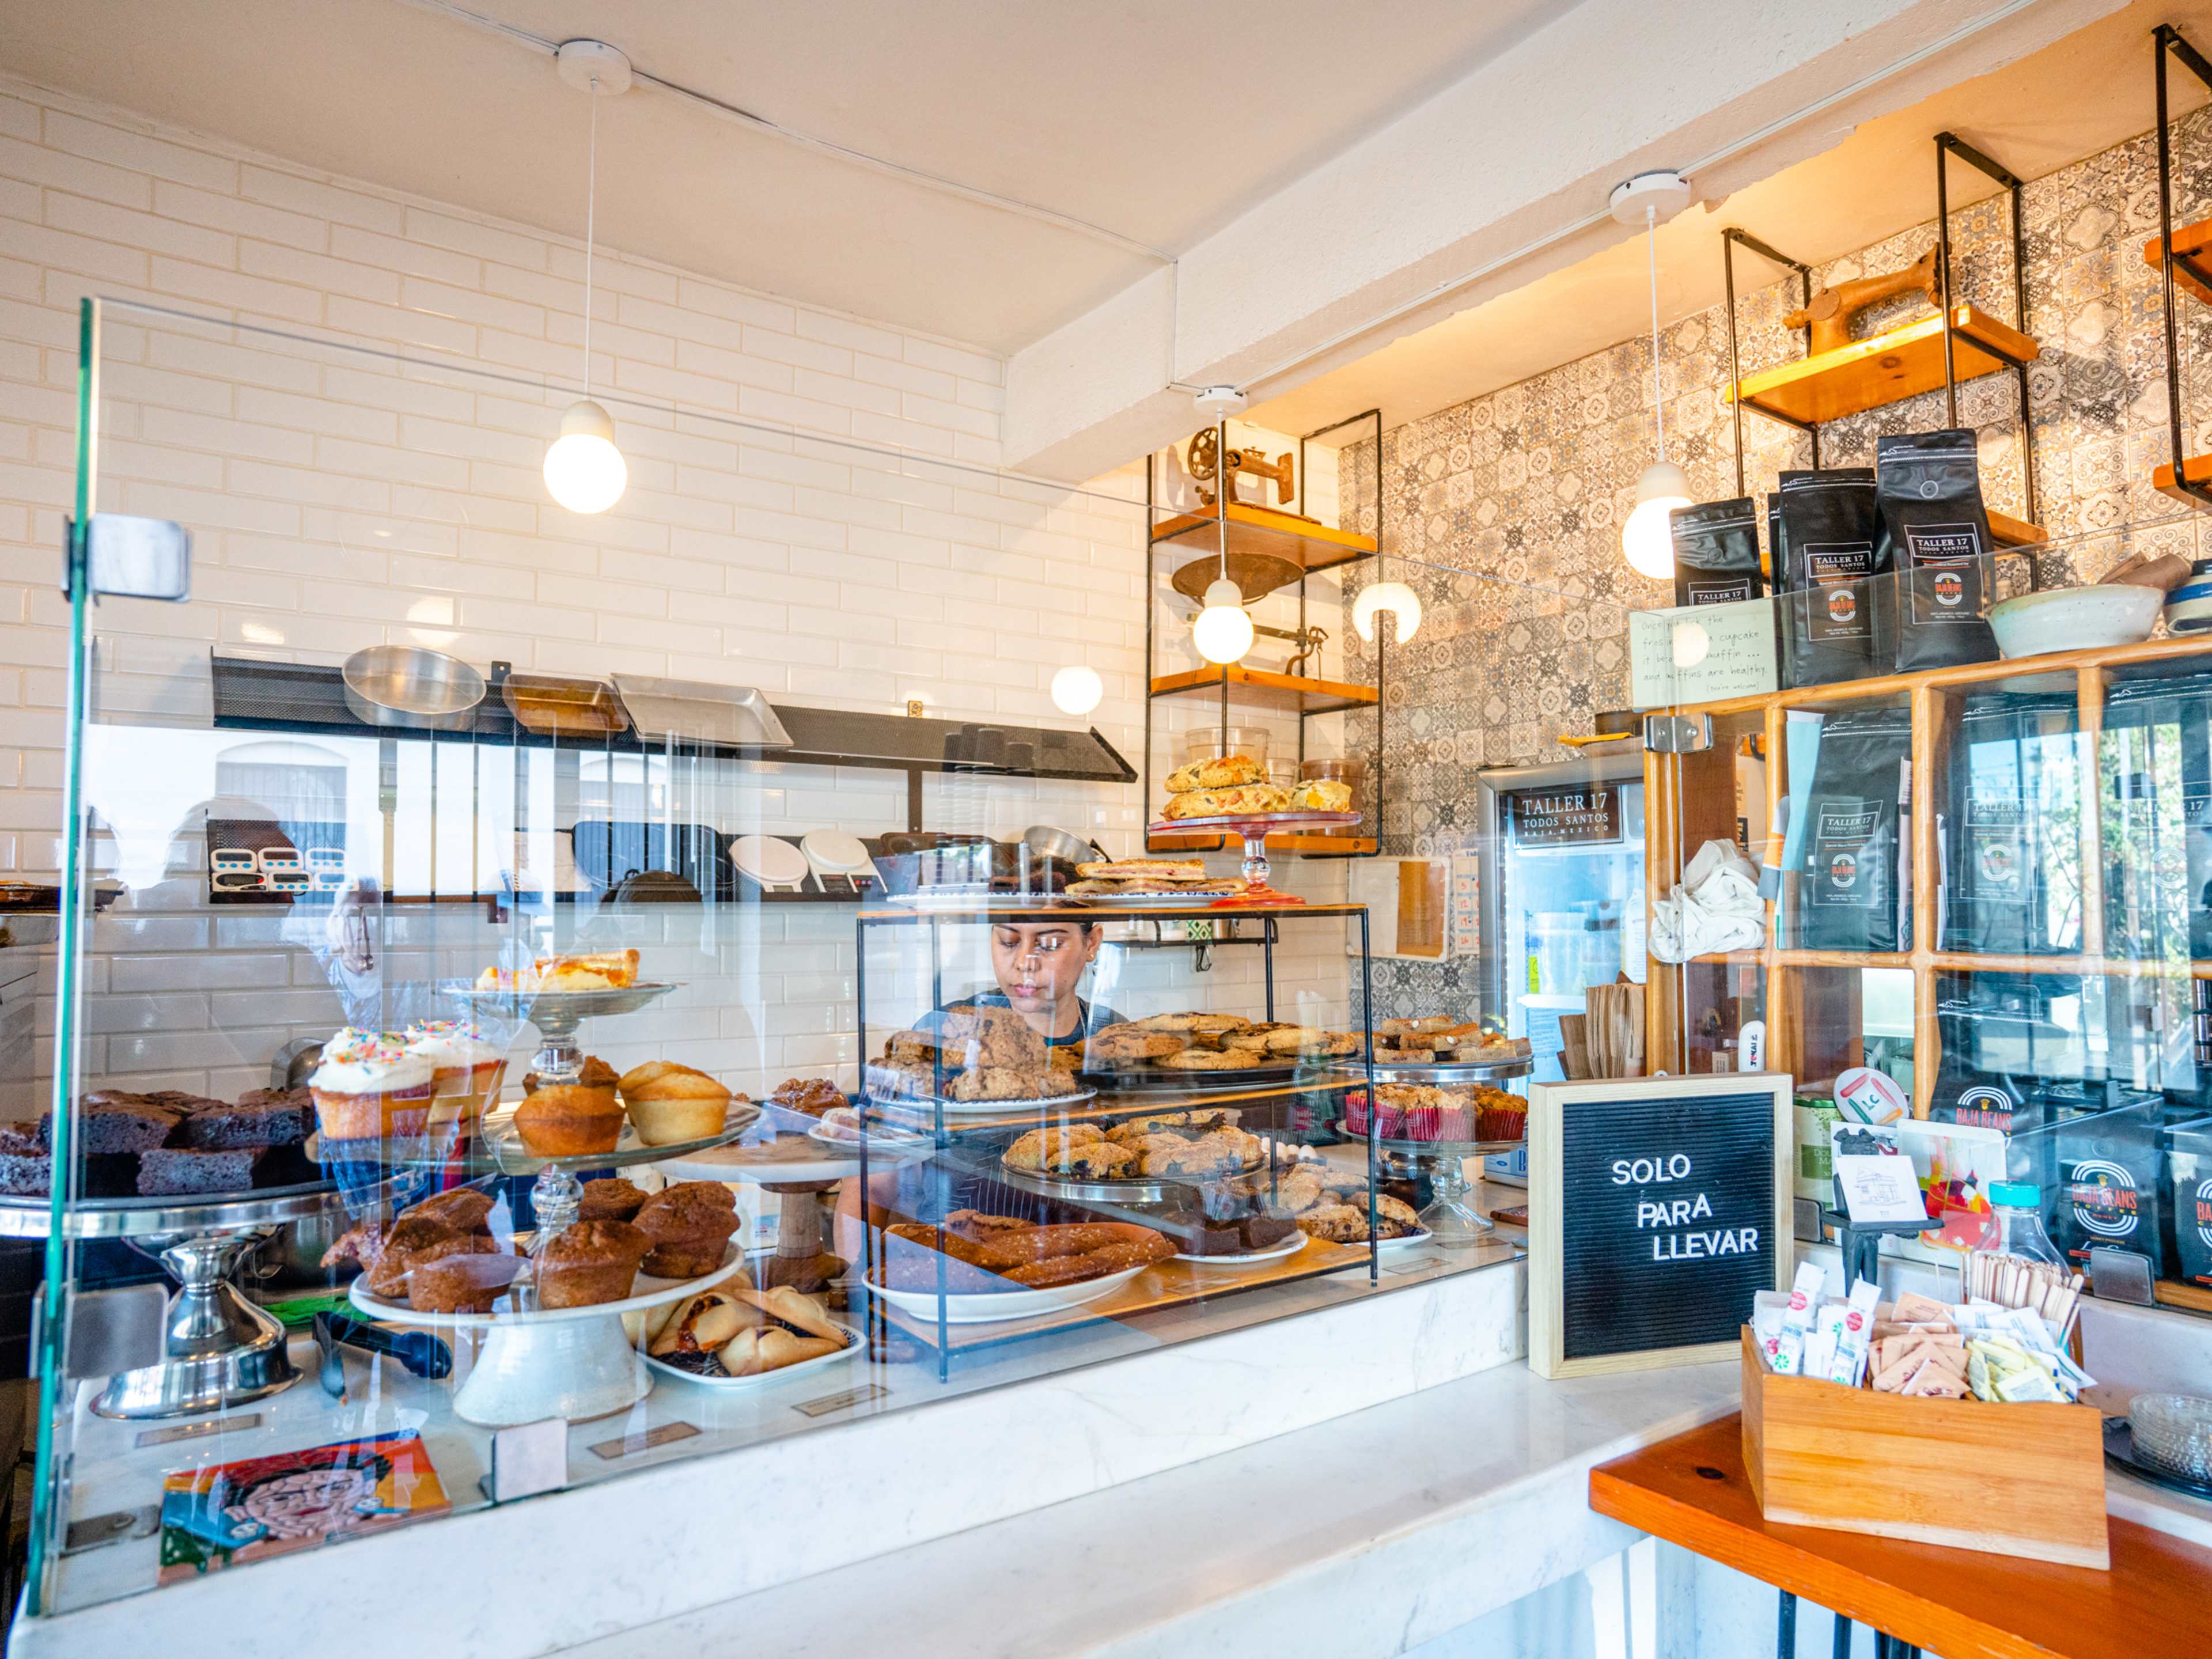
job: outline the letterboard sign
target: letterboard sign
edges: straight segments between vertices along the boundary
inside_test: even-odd
[[[1793,1079],[1785,1073],[1685,1076],[1531,1085],[1528,1133],[1530,1202],[1530,1366],[1549,1377],[1720,1359],[1739,1353],[1739,1328],[1751,1319],[1754,1291],[1787,1288],[1791,1273],[1790,1159]]]

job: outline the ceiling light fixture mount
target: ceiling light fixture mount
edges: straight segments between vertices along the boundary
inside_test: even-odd
[[[1670,520],[1673,511],[1690,505],[1688,478],[1666,456],[1656,249],[1656,227],[1688,207],[1694,195],[1688,181],[1670,169],[1640,173],[1615,187],[1610,198],[1610,213],[1619,223],[1643,228],[1646,234],[1651,318],[1652,362],[1656,459],[1638,477],[1633,508],[1622,527],[1623,554],[1632,568],[1651,580],[1668,580],[1674,571]]]
[[[590,343],[596,208],[596,120],[599,99],[627,92],[633,81],[629,58],[617,49],[600,42],[579,39],[562,44],[555,58],[562,81],[588,94],[591,102],[583,331],[583,397],[573,403],[562,417],[560,434],[546,451],[542,472],[549,491],[561,506],[580,514],[600,514],[615,505],[627,487],[627,465],[614,440],[613,422],[604,407],[591,398],[591,359]]]
[[[1194,393],[1193,401],[1197,412],[1210,423],[1216,423],[1243,414],[1248,405],[1247,395],[1237,387],[1224,384],[1209,386]]]

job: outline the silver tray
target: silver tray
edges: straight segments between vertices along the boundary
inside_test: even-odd
[[[1374,1144],[1380,1152],[1407,1159],[1429,1156],[1466,1158],[1474,1156],[1502,1154],[1525,1147],[1526,1139],[1457,1141],[1406,1139],[1378,1137]],[[1368,1138],[1363,1133],[1348,1128],[1340,1119],[1328,1121],[1325,1128],[1354,1145],[1364,1145]]]
[[[708,743],[732,747],[789,748],[792,738],[763,693],[756,688],[617,673],[611,678],[639,738],[645,742]]]
[[[1206,909],[1224,900],[1239,898],[1244,890],[1241,884],[1232,890],[1178,893],[1146,892],[1121,894],[1065,895],[1068,901],[1091,909],[1129,911],[1134,913],[1158,910]]]
[[[1102,1093],[1115,1096],[1202,1093],[1282,1085],[1290,1089],[1316,1086],[1346,1069],[1358,1073],[1358,1061],[1349,1057],[1343,1060],[1311,1064],[1292,1062],[1281,1066],[1189,1071],[1147,1067],[1122,1069],[1086,1068],[1077,1075]]]
[[[329,1179],[234,1194],[79,1200],[64,1213],[64,1237],[79,1239],[140,1237],[173,1232],[211,1231],[273,1224],[306,1218],[338,1209],[347,1201]],[[52,1218],[51,1200],[44,1195],[0,1195],[0,1237],[43,1238],[48,1236]]]
[[[1011,1186],[1042,1196],[1087,1202],[1139,1205],[1164,1203],[1188,1193],[1190,1189],[1209,1182],[1236,1179],[1265,1170],[1265,1158],[1242,1169],[1213,1174],[1093,1179],[1067,1177],[1018,1169],[1005,1164],[1001,1158],[994,1176]]]

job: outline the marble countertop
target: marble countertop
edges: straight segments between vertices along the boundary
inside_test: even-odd
[[[1617,1552],[1638,1535],[1587,1509],[1589,1467],[1736,1409],[1739,1368],[1728,1363],[1547,1382],[1513,1364],[1086,1496],[560,1650],[578,1659],[660,1659],[666,1654],[776,1653],[782,1659],[878,1658],[888,1648],[990,1659],[1076,1655],[1161,1659],[1171,1655],[1323,1652],[1349,1659],[1398,1653]]]

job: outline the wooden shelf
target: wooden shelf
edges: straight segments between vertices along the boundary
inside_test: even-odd
[[[1249,554],[1289,560],[1308,573],[1338,568],[1375,555],[1378,550],[1376,538],[1336,529],[1292,514],[1233,501],[1226,506],[1226,532],[1229,555]],[[1195,552],[1218,550],[1224,520],[1210,511],[1166,517],[1152,528],[1152,544],[1181,542]]]
[[[2212,220],[2176,228],[2172,233],[2177,286],[2204,303],[2212,304]],[[2155,270],[2161,268],[2163,262],[2160,238],[2154,236],[2146,240],[2142,248],[2143,262]]]
[[[2173,465],[2160,464],[2154,471],[2154,486],[2159,491],[2197,511],[2212,511],[2212,503],[2186,491],[2177,484]],[[2182,477],[2189,483],[2202,485],[2212,485],[2212,454],[2187,457],[2183,463]]]
[[[2045,527],[1994,511],[1986,513],[1993,540],[2001,548],[2021,548],[2039,545],[2048,542],[2048,533]]]
[[[1943,331],[1941,316],[1936,314],[1831,351],[1743,378],[1731,392],[1745,406],[1794,423],[1806,426],[1836,420],[1939,388],[1944,385]],[[1954,356],[1956,379],[1963,381],[2036,359],[2039,351],[2035,341],[1967,304],[1954,310]]]
[[[1157,697],[1217,691],[1226,683],[1232,700],[1296,709],[1305,715],[1376,705],[1380,696],[1374,687],[1232,665],[1211,665],[1153,679],[1150,695]]]
[[[1375,854],[1378,842],[1370,837],[1280,833],[1267,836],[1265,845],[1271,853],[1344,855]],[[1146,852],[1230,850],[1230,837],[1216,833],[1148,836]],[[1212,912],[1215,916],[1225,914],[1280,914],[1284,912],[1255,910],[1241,912]],[[1310,908],[1294,906],[1289,914],[1310,914]],[[1235,850],[1242,849],[1242,839],[1236,839]]]
[[[2154,1296],[2160,1304],[2187,1309],[2200,1313],[2212,1313],[2212,1288],[2172,1280],[2159,1280],[2154,1286]]]

